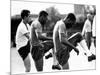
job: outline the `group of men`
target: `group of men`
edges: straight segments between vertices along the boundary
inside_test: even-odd
[[[24,63],[25,68],[25,72],[30,72],[31,68],[30,57],[29,58],[29,53],[31,53],[31,55],[34,61],[36,69],[38,72],[43,71],[43,57],[51,48],[52,50],[52,54],[54,62],[53,63],[52,69],[59,69],[57,70],[64,69],[69,69],[69,67],[68,60],[70,56],[70,53],[73,49],[79,56],[79,51],[76,47],[78,43],[82,46],[83,50],[85,51],[88,58],[88,61],[92,61],[94,59],[93,55],[89,50],[85,41],[85,40],[80,32],[78,32],[69,37],[68,36],[68,31],[72,28],[76,21],[76,17],[73,13],[69,13],[65,18],[60,20],[56,23],[53,31],[53,35],[52,37],[48,37],[42,32],[43,30],[43,26],[47,23],[49,14],[45,11],[44,10],[39,12],[38,18],[31,23],[31,27],[28,23],[29,23],[31,19],[30,16],[30,11],[28,10],[22,10],[21,12],[21,16],[22,20],[17,29],[16,36],[16,45],[18,52],[22,59]]]

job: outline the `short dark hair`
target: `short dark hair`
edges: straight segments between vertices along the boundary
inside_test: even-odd
[[[48,16],[48,13],[45,11],[40,11],[39,16],[39,17],[43,16],[47,17],[45,16]]]
[[[27,17],[29,15],[30,11],[28,10],[22,10],[21,13],[21,18],[24,19],[25,15]]]
[[[76,21],[76,18],[74,14],[73,13],[69,13],[67,16],[67,19],[74,21]]]

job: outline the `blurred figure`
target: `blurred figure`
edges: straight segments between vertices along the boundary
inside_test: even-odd
[[[30,27],[28,23],[30,22],[30,11],[28,10],[22,10],[21,15],[22,20],[17,29],[16,36],[16,45],[18,52],[22,59],[24,63],[25,69],[26,69],[25,72],[29,72],[30,70],[30,65],[31,67],[29,55],[30,49],[30,43],[29,42],[30,36],[29,36],[30,34],[29,30],[30,32]]]
[[[31,54],[33,59],[35,63],[36,69],[38,71],[43,71],[43,58],[44,54],[50,50],[52,47],[53,49],[53,43],[52,38],[46,37],[46,36],[42,31],[44,26],[48,20],[48,13],[45,11],[41,11],[39,14],[38,18],[34,21],[32,22],[31,27]]]
[[[92,24],[91,26],[92,22],[91,23],[92,19],[92,16],[89,12],[87,15],[87,18],[84,24],[82,32],[82,35],[85,35],[85,37],[87,44],[87,45],[90,50],[91,43],[92,31]]]

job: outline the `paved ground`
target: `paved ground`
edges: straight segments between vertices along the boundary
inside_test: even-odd
[[[79,45],[78,47],[80,51],[80,54],[77,56],[75,52],[72,50],[72,52],[70,54],[69,65],[70,69],[66,71],[80,70],[86,70],[95,69],[96,68],[95,64],[96,66],[96,62],[94,59],[92,62],[88,62],[87,59],[88,58],[84,55],[83,50]],[[25,73],[24,70],[25,70],[24,67],[22,60],[17,52],[16,48],[11,48],[11,73],[14,74],[18,74]],[[48,60],[44,59],[44,69],[43,67],[44,71],[42,72],[51,72],[60,71],[58,70],[52,70],[53,58],[49,58],[51,59],[46,59]],[[31,61],[31,72],[29,73],[37,73],[36,68],[35,70],[34,62],[31,57],[30,55]],[[95,54],[95,50],[93,49],[95,49],[93,43],[91,46],[91,52]]]

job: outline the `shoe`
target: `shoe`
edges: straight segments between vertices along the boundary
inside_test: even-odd
[[[93,53],[91,56],[88,56],[88,60],[89,62],[96,59],[96,57]]]
[[[61,70],[61,67],[58,65],[54,65],[53,64],[52,69],[56,70],[54,69]]]
[[[49,53],[49,55],[45,56],[45,59],[50,59],[48,58],[52,57],[52,53]]]
[[[30,70],[26,70],[25,72],[30,72]]]

